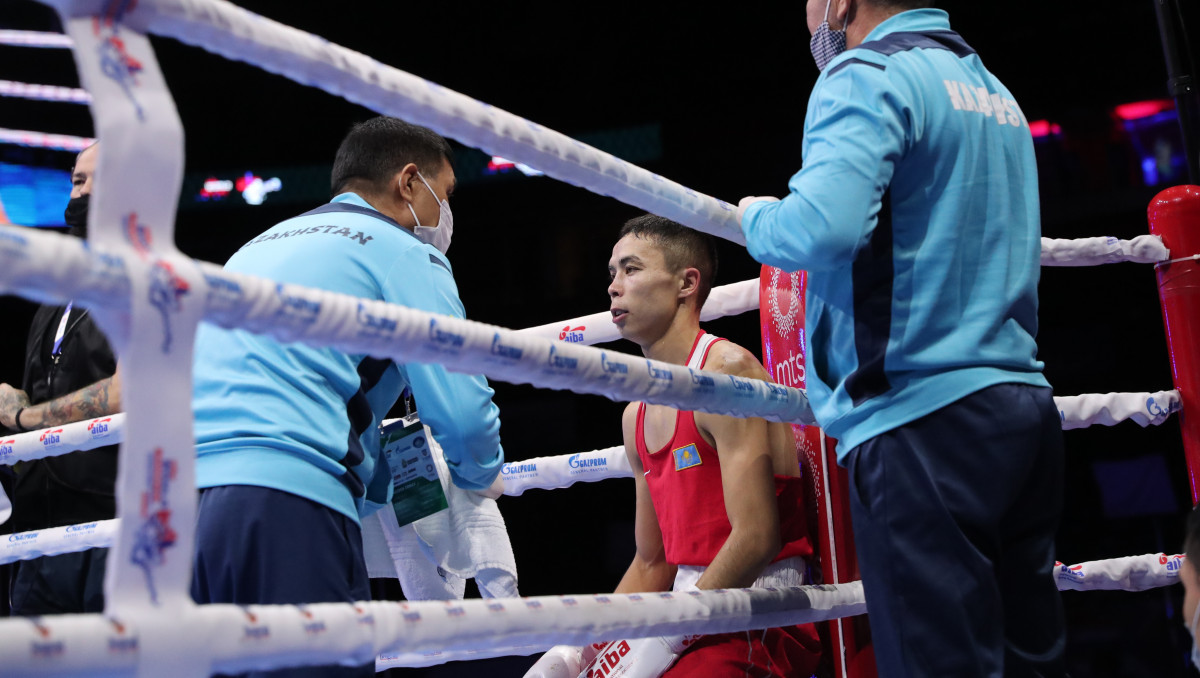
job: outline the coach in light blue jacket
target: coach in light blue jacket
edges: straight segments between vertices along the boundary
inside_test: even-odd
[[[359,520],[390,500],[392,479],[381,451],[377,426],[405,389],[411,389],[420,415],[440,442],[455,485],[472,489],[487,489],[502,467],[498,412],[485,378],[452,372],[437,364],[406,363],[297,344],[282,344],[264,336],[204,324],[196,340],[194,397],[198,485],[201,489],[193,592],[198,602],[250,604],[369,600]],[[448,199],[456,184],[447,142],[432,131],[380,116],[354,127],[338,149],[332,173],[332,202],[277,225],[245,244],[226,264],[228,270],[462,318],[464,311],[446,253],[453,225]],[[279,313],[316,318],[315,304],[285,295]],[[360,669],[328,669],[319,675],[374,675],[374,664]],[[358,321],[369,327],[372,319],[360,308]]]
[[[750,253],[758,260],[785,270],[807,269],[807,389],[819,422],[839,443],[839,461],[849,469],[855,540],[868,602],[876,655],[883,676],[939,676],[1064,675],[1062,610],[1052,578],[1054,536],[1061,510],[1062,440],[1058,414],[1036,353],[1040,226],[1035,157],[1028,123],[1009,90],[985,69],[976,52],[950,27],[948,16],[921,0],[808,0],[813,55],[823,71],[811,95],[805,123],[802,166],[782,200],[746,198],[738,210]]]

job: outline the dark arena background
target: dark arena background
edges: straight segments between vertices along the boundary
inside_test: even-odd
[[[237,4],[567,134],[695,189],[733,203],[744,195],[782,195],[799,162],[807,97],[818,74],[809,53],[803,2],[723,5],[719,12],[646,3],[562,3],[544,8],[525,3],[241,2]],[[1085,2],[937,2],[1019,101],[1033,129],[1039,160],[1044,236],[1130,238],[1148,232],[1145,207],[1158,190],[1189,181],[1178,119],[1167,89],[1167,72],[1153,0]],[[166,39],[152,38],[186,132],[186,177],[179,200],[178,245],[187,255],[218,263],[270,225],[328,200],[328,172],[338,143],[351,124],[373,112],[281,77]],[[607,309],[607,260],[619,226],[637,210],[456,145],[455,238],[451,258],[469,318],[513,329],[538,325]],[[1190,496],[1178,425],[1172,418],[1160,428],[1141,430],[1134,423],[1069,432],[1066,507],[1058,537],[1058,560],[1074,562],[1180,549]],[[1101,268],[1042,269],[1040,355],[1057,395],[1170,389],[1171,378],[1153,267],[1121,263]],[[501,499],[526,595],[608,591],[614,587],[633,553],[633,491],[630,482],[609,481]],[[1145,592],[1065,592],[1072,676],[1191,676],[1179,586]],[[494,382],[509,461],[619,445],[620,402]],[[13,223],[60,226],[73,153],[0,143],[0,196]],[[92,136],[91,117],[84,105],[0,97],[0,128]],[[0,46],[0,80],[71,87],[79,84],[70,50]],[[0,381],[19,384],[32,303],[8,296],[0,299]],[[55,12],[30,0],[0,3],[0,29],[62,31]],[[520,676],[533,659],[513,658],[393,672],[397,675]],[[719,285],[757,277],[759,266],[738,246],[722,241]],[[757,316],[750,314],[709,323],[709,330],[760,351]],[[1191,27],[1199,27],[1193,0],[1179,0]]]

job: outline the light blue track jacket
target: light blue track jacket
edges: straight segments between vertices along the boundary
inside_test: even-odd
[[[877,25],[861,45],[838,56],[818,79],[810,99],[804,127],[803,167],[789,182],[790,193],[778,203],[754,203],[741,221],[752,257],[789,271],[807,269],[806,324],[807,387],[819,424],[840,441],[839,456],[873,437],[917,419],[984,387],[1011,382],[1047,386],[1036,354],[1037,286],[1040,273],[1040,217],[1034,149],[1028,124],[1011,93],[986,70],[973,49],[951,30],[946,12],[931,9],[902,12]]]
[[[391,500],[390,472],[382,455],[377,427],[406,387],[411,387],[421,416],[443,448],[455,484],[480,490],[492,482],[503,462],[497,409],[485,377],[449,372],[439,364],[401,363],[299,344],[286,344],[241,330],[228,330],[204,323],[196,340],[194,399],[198,486],[249,485],[271,488],[302,496],[357,520]],[[462,318],[466,317],[447,258],[353,193],[345,192],[320,208],[278,224],[245,245],[225,264],[228,270]],[[301,302],[284,306],[294,313],[316,313]]]

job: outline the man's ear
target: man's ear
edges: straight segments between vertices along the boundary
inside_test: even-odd
[[[830,10],[830,26],[835,30],[845,30],[847,24],[854,19],[852,12],[856,10],[852,5],[852,0],[833,0],[833,6]]]
[[[681,299],[698,294],[701,277],[699,270],[695,268],[687,268],[682,272],[681,281],[682,279],[681,288],[678,295]]]
[[[420,181],[418,174],[418,167],[413,163],[407,163],[394,177],[393,182],[389,192],[398,197],[401,202],[405,202],[410,203],[414,202],[416,190],[414,183]]]

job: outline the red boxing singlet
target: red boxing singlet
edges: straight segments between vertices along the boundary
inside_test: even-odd
[[[693,411],[677,412],[673,435],[664,447],[652,453],[647,450],[644,433],[645,404],[640,402],[636,422],[636,448],[644,470],[663,540],[666,560],[672,564],[708,567],[732,532],[723,497],[721,471],[716,450],[704,440],[696,426]],[[795,556],[809,557],[813,553],[804,516],[804,486],[801,478],[775,475],[775,491],[780,521],[782,549],[772,562]],[[701,332],[697,338],[687,364],[694,369],[701,369],[713,344],[723,339]]]

